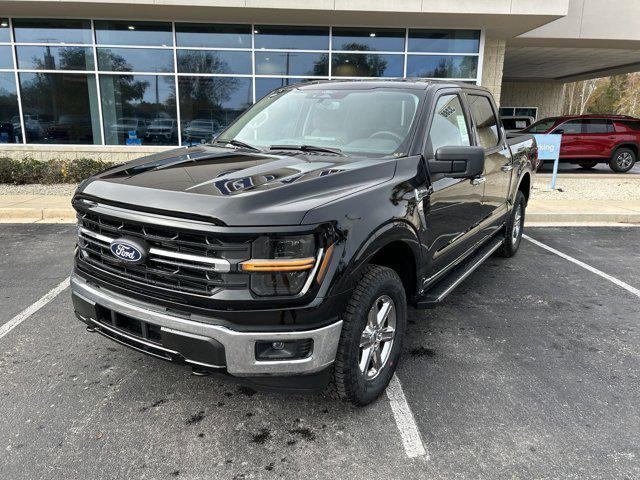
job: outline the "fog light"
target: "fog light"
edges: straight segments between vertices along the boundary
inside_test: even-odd
[[[290,360],[307,358],[311,355],[313,347],[313,339],[299,339],[301,340],[283,341],[264,341],[256,342],[255,347],[255,355],[257,360]]]

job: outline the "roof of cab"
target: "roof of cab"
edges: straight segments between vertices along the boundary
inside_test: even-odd
[[[437,89],[446,87],[457,88],[468,88],[482,90],[486,91],[486,88],[469,83],[446,80],[433,80],[412,78],[406,79],[399,79],[353,80],[315,80],[307,82],[295,84],[283,88],[309,89],[326,88],[329,86],[333,89],[364,89],[385,88],[408,89],[425,90],[432,87]]]

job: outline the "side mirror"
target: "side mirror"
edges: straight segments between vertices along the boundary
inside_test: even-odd
[[[554,134],[565,134],[564,129],[559,128],[555,130],[551,133]]]
[[[485,157],[485,152],[482,147],[472,146],[445,146],[437,149],[435,153],[435,160],[429,161],[429,168],[432,173],[443,173],[446,177],[453,178],[472,178],[481,176],[484,171]]]

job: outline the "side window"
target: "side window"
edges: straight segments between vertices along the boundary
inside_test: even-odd
[[[613,131],[611,127],[610,121],[603,119],[590,119],[585,121],[583,133],[590,133],[595,134],[593,133],[601,134]]]
[[[438,148],[445,146],[470,146],[470,141],[469,134],[460,99],[457,95],[444,95],[437,100],[435,112],[429,133],[428,141],[434,154]]]
[[[497,146],[499,142],[498,123],[489,99],[485,96],[473,95],[468,95],[468,100],[471,114],[475,124],[478,137],[479,146],[486,148],[491,148]]]
[[[570,121],[562,124],[557,127],[557,129],[562,129],[564,134],[581,134],[583,126],[583,121],[579,120]]]

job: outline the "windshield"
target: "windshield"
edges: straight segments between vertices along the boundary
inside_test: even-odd
[[[379,89],[322,89],[297,89],[277,91],[261,100],[227,129],[218,140],[226,141],[236,140],[261,148],[268,148],[272,146],[309,146],[330,148],[357,155],[380,157],[392,154],[402,156],[408,147],[408,136],[415,118],[420,98],[412,92],[387,88]]]
[[[525,132],[532,133],[544,133],[551,129],[555,124],[557,120],[556,118],[547,118],[549,119],[544,119],[537,122],[533,124],[525,130]]]
[[[126,125],[136,125],[138,122],[138,120],[134,118],[128,118],[124,117],[126,118],[120,118],[117,120],[117,124]]]

